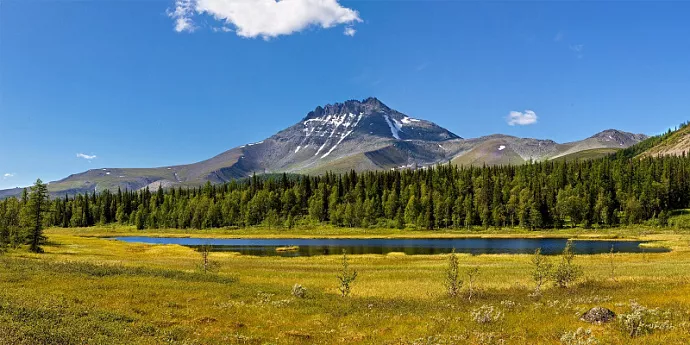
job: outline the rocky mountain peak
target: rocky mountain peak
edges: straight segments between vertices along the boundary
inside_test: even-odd
[[[622,131],[614,129],[607,129],[596,134],[590,137],[601,141],[618,143],[619,146],[624,146],[626,147],[638,142],[647,138],[647,136],[643,134],[636,134]]]
[[[308,113],[304,120],[319,118],[326,116],[331,116],[347,114],[368,115],[375,113],[392,111],[392,110],[375,97],[370,97],[362,101],[356,100],[350,100],[340,103],[328,104],[324,106],[318,106],[312,111]]]

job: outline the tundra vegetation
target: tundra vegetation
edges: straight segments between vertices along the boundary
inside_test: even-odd
[[[256,257],[227,252],[212,252],[209,257],[220,264],[215,272],[204,273],[198,269],[204,255],[190,247],[119,242],[103,236],[137,234],[136,228],[47,228],[42,253],[30,252],[30,243],[7,249],[0,259],[0,343],[17,344],[334,344],[468,344],[680,344],[689,342],[690,276],[690,235],[677,231],[650,228],[600,231],[582,230],[556,230],[518,234],[513,236],[542,236],[552,234],[577,238],[633,238],[656,241],[645,244],[672,248],[671,252],[638,254],[616,253],[616,281],[610,279],[610,253],[571,256],[569,252],[549,257],[538,254],[358,255],[331,255],[308,257]],[[616,311],[616,320],[599,325],[580,321],[580,315],[597,305]],[[565,264],[579,266],[583,275],[560,288],[554,271]],[[342,229],[297,229],[288,236],[342,236]],[[457,298],[469,295],[468,273],[477,268],[481,271],[481,292],[469,298]],[[407,236],[472,236],[476,231],[441,232],[419,231]],[[399,230],[367,229],[368,236],[400,236]],[[263,230],[246,229],[225,232],[232,236],[255,236]],[[357,282],[348,298],[343,298],[343,281],[351,283],[355,273]],[[456,281],[455,297],[449,296],[448,281]],[[363,229],[346,230],[346,236],[361,236]],[[531,298],[539,279],[540,299]],[[170,229],[167,236],[175,236],[178,230]],[[482,236],[495,236],[488,230]],[[224,236],[221,232],[205,236]]]

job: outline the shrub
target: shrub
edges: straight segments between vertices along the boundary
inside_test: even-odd
[[[456,297],[459,293],[462,286],[463,282],[459,277],[459,264],[457,256],[455,253],[455,249],[453,249],[448,259],[448,265],[445,272],[445,283],[447,291],[449,297]]]
[[[591,329],[585,329],[581,327],[573,332],[567,332],[562,335],[560,339],[561,344],[566,345],[593,345],[599,343],[592,333]]]
[[[306,298],[307,289],[301,285],[299,284],[295,284],[292,289],[292,295],[299,298]]]
[[[468,293],[468,299],[470,302],[473,296],[473,284],[475,280],[479,273],[479,267],[475,266],[475,267],[470,268],[467,272],[469,292]]]
[[[582,276],[582,269],[573,263],[575,256],[573,248],[574,246],[572,240],[568,240],[561,256],[561,261],[558,265],[553,273],[553,280],[558,287],[566,288]]]
[[[206,244],[199,247],[199,251],[201,255],[201,261],[198,266],[199,270],[205,273],[212,272],[216,272],[220,267],[220,263],[210,260],[210,254],[212,250],[212,246],[207,244]]]
[[[515,301],[507,300],[502,300],[501,303],[502,306],[508,310],[513,310],[517,307],[517,303],[513,302]]]
[[[482,305],[481,307],[474,309],[471,313],[472,320],[480,324],[484,324],[496,322],[502,320],[504,316],[503,312],[491,305]]]
[[[617,281],[616,276],[616,263],[615,259],[614,246],[612,245],[609,252],[609,263],[610,277],[614,282]]]
[[[624,331],[631,337],[635,337],[640,335],[649,334],[659,330],[668,330],[673,328],[672,324],[668,319],[668,315],[660,312],[658,308],[652,309],[647,308],[633,301],[630,305],[631,311],[627,314],[620,314],[618,318],[619,324]]]
[[[549,278],[552,274],[553,264],[545,257],[541,253],[541,248],[536,249],[531,261],[533,267],[532,278],[535,284],[534,296],[541,296],[541,291],[542,285],[547,282]]]
[[[349,269],[348,259],[345,250],[343,250],[342,266],[341,271],[337,276],[339,283],[339,290],[344,298],[349,295],[351,291],[351,285],[355,280],[357,276],[357,271]]]

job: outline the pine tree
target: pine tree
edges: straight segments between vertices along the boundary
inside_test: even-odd
[[[22,211],[22,222],[25,229],[26,237],[26,243],[29,244],[29,250],[35,253],[40,253],[44,250],[40,247],[45,241],[45,237],[43,234],[44,220],[45,214],[49,209],[47,189],[47,185],[43,183],[40,179],[38,179],[31,188],[31,192],[26,197],[26,202]]]

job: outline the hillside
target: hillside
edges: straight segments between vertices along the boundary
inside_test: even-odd
[[[662,135],[651,138],[649,142],[646,143],[648,147],[639,155],[642,157],[646,157],[667,156],[671,155],[678,156],[685,154],[690,153],[690,126],[686,123],[680,126],[677,130],[668,132]]]

